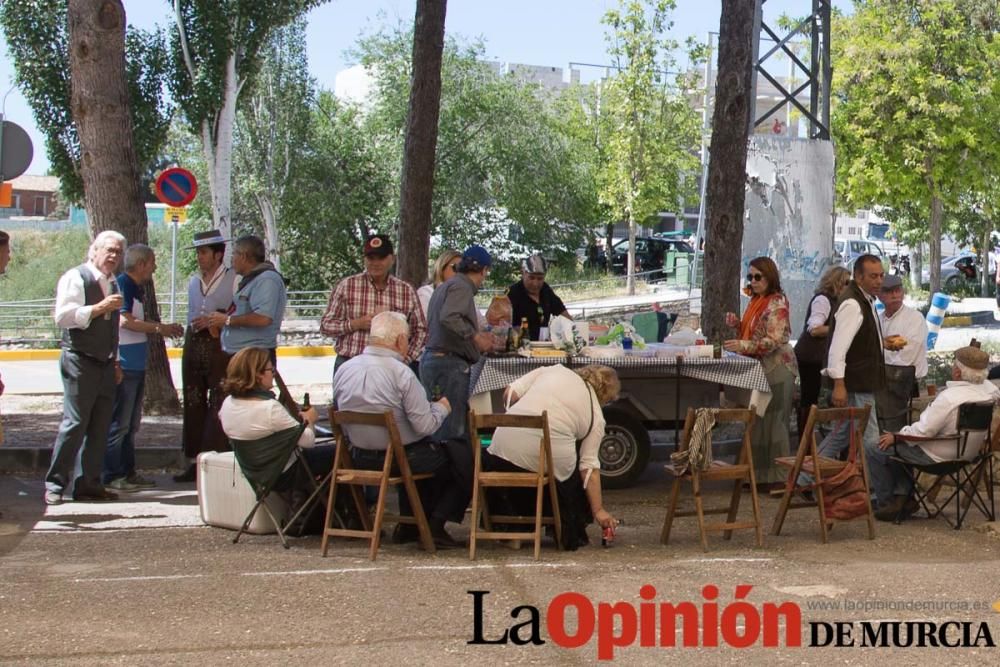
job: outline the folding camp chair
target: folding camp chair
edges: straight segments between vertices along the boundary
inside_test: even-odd
[[[412,474],[392,411],[381,413],[366,413],[334,410],[330,408],[330,423],[337,443],[334,466],[331,475],[327,513],[321,547],[323,557],[327,555],[330,536],[361,538],[369,540],[369,558],[375,560],[380,542],[382,525],[385,520],[417,525],[421,544],[426,551],[434,553],[436,549],[415,482],[433,477],[432,473]],[[355,469],[344,428],[349,425],[383,427],[386,431],[387,444],[382,470]],[[334,515],[334,500],[338,483],[348,485],[356,509],[362,524],[361,530],[346,527],[336,528],[332,526]],[[389,486],[404,485],[414,516],[385,513],[385,504]],[[379,489],[373,519],[359,487],[376,485]]]
[[[926,438],[897,434],[898,439],[913,443],[930,440],[955,440],[955,458],[931,464],[917,464],[895,457],[890,457],[905,468],[910,476],[916,499],[931,518],[942,516],[953,529],[960,529],[969,509],[972,504],[990,521],[995,521],[995,506],[993,480],[991,424],[994,406],[994,402],[964,403],[959,407],[955,434]],[[944,501],[937,501],[935,497],[940,483],[949,478],[953,485],[952,491]],[[922,473],[938,476],[938,481],[925,490],[917,484],[917,477]],[[971,435],[982,436],[983,440],[974,456],[966,458]],[[951,501],[955,502],[955,523],[943,512]],[[986,476],[986,499],[980,493],[980,481]],[[898,523],[905,517],[902,509],[894,521]],[[963,491],[966,497],[963,502]]]
[[[550,434],[547,413],[543,412],[541,416],[504,414],[478,414],[473,410],[469,410],[469,430],[474,459],[474,469],[471,526],[469,542],[471,560],[476,558],[476,544],[478,539],[508,540],[531,539],[534,543],[534,559],[539,559],[541,539],[544,525],[554,525],[557,549],[562,547],[562,527],[555,476],[553,470]],[[535,472],[490,472],[482,470],[480,430],[493,430],[500,427],[539,430],[541,434],[538,443],[538,466]],[[510,515],[491,515],[484,490],[489,488],[533,488],[537,491],[534,516]],[[494,531],[493,522],[502,524],[533,525],[534,531],[511,532]],[[543,516],[543,499],[547,489],[552,512],[552,517]],[[480,529],[481,519],[486,530]]]
[[[743,424],[743,434],[740,450],[735,464],[713,460],[710,467],[702,471],[696,466],[669,464],[665,468],[674,474],[667,510],[661,534],[661,543],[667,545],[674,517],[697,516],[701,543],[704,550],[708,551],[707,532],[712,531],[723,531],[725,539],[730,540],[734,529],[754,528],[758,547],[762,546],[762,525],[751,447],[751,434],[756,413],[751,409],[713,409],[715,424]],[[725,507],[705,509],[702,501],[703,482],[722,479],[733,483],[729,504]],[[736,521],[744,481],[750,485],[753,521]],[[689,407],[679,451],[690,451],[696,418],[696,410]],[[676,511],[682,482],[691,482],[696,510]],[[725,523],[705,524],[705,514],[728,514]],[[707,446],[711,446],[709,433]]]
[[[258,509],[263,508],[274,525],[283,547],[289,549],[286,535],[300,517],[304,519],[316,503],[322,501],[321,489],[329,482],[329,476],[319,484],[297,444],[302,431],[302,427],[293,427],[256,441],[245,441],[230,439],[235,458],[255,495],[256,502],[233,540],[234,545],[249,527]],[[274,493],[284,492],[287,488],[275,488],[283,474],[285,466],[290,456],[296,456],[295,466],[301,466],[304,476],[309,479],[312,487],[310,495],[286,521],[276,516],[266,501]]]
[[[869,419],[870,405],[863,408],[842,408],[820,409],[813,405],[810,410],[796,456],[775,458],[775,463],[789,469],[789,474],[772,530],[772,535],[779,535],[787,512],[792,509],[817,508],[822,543],[827,543],[829,531],[836,519],[827,517],[824,508],[824,493],[821,485],[822,479],[833,477],[850,463],[819,456],[815,430],[822,425],[833,424],[838,428],[849,428],[853,420],[857,463],[861,467],[864,486],[868,499],[865,515],[868,527],[868,539],[875,539],[874,516],[870,500],[870,487],[863,443],[863,434]],[[799,484],[798,477],[803,472],[813,477],[814,484],[805,486]],[[793,502],[793,495],[798,495],[805,501]],[[815,495],[810,501],[805,492],[811,492]]]

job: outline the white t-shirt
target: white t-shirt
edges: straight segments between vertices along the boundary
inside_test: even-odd
[[[540,415],[547,410],[555,476],[560,481],[566,481],[574,472],[577,457],[576,441],[584,437],[593,417],[593,426],[581,446],[579,454],[579,468],[599,470],[598,448],[605,431],[605,421],[602,410],[594,392],[577,373],[561,365],[539,367],[509,385],[520,398],[507,412],[511,414]],[[541,434],[539,430],[500,428],[494,433],[489,452],[527,470],[536,470],[538,465],[538,447]]]
[[[902,366],[914,366],[916,379],[922,378],[927,375],[928,369],[926,354],[928,330],[924,316],[919,312],[903,304],[898,311],[891,317],[887,317],[884,311],[878,315],[884,338],[894,335],[903,336],[907,341],[907,345],[899,351],[884,350],[884,358],[886,364]]]

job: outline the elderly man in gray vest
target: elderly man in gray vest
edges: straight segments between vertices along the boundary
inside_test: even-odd
[[[46,476],[45,504],[61,504],[63,494],[71,488],[74,501],[104,501],[117,499],[117,495],[104,489],[101,483],[102,466],[112,414],[116,383],[122,379],[118,360],[119,311],[123,302],[115,280],[115,273],[124,255],[126,239],[118,232],[104,231],[95,238],[89,249],[87,262],[66,272],[58,282],[54,320],[63,331],[60,369],[64,387],[64,414],[54,446],[50,467]],[[82,446],[79,465],[75,465]]]

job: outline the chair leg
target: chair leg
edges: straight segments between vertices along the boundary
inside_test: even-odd
[[[284,531],[284,527],[278,518],[276,517],[271,509],[266,502],[266,495],[259,503],[263,508],[265,512],[274,524],[275,528],[283,547],[288,550],[289,546]]]
[[[543,530],[542,517],[544,482],[544,478],[539,476],[536,488],[536,503],[534,533],[534,559],[539,561],[540,555],[541,537]]]
[[[470,560],[475,560],[476,556],[476,544],[481,511],[481,498],[482,490],[479,484],[479,477],[477,472],[474,477],[474,481],[472,498],[470,534],[469,539],[469,556]]]
[[[258,499],[243,523],[233,540],[233,544],[237,544],[240,538],[248,529],[263,499]]]
[[[705,527],[703,501],[701,493],[701,486],[700,477],[697,472],[694,472],[691,478],[694,498],[698,521],[701,543],[704,551],[708,552],[708,545]]]
[[[737,517],[741,497],[741,489],[743,480],[734,480],[729,506],[729,510],[727,514],[727,523],[734,523]],[[727,529],[723,531],[723,536],[725,540],[731,540],[733,529]],[[751,487],[752,491],[755,491],[753,484]]]
[[[432,554],[436,552],[436,547],[430,532],[429,524],[418,492],[415,484],[412,478],[404,477],[403,484],[409,500],[419,532],[421,544],[425,551]]]
[[[763,547],[763,534],[762,521],[758,495],[757,496],[756,487],[755,485],[751,487],[751,495],[752,507],[754,518],[757,547]]]
[[[376,558],[380,540],[380,535],[385,509],[385,503],[388,490],[388,480],[383,476],[380,484],[374,520],[372,524],[370,542],[370,550],[369,557],[373,562]]]
[[[857,459],[862,471],[862,480],[865,488],[867,516],[866,517],[868,532],[868,540],[875,540],[875,524],[874,511],[871,505],[871,487],[869,478],[868,467],[863,442],[863,438],[859,438],[860,446],[859,444]]]
[[[668,543],[674,517],[679,498],[682,481],[682,477],[676,476],[673,481],[669,498],[667,511],[661,533],[660,542],[665,545]]]
[[[552,509],[554,525],[554,530],[557,550],[562,550],[562,536],[561,511],[558,502],[558,493],[556,485],[555,476],[551,474],[548,477],[548,488]]]

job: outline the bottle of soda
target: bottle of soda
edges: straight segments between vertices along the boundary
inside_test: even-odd
[[[519,334],[520,347],[527,347],[530,343],[530,334],[528,322],[526,317],[522,317]]]

